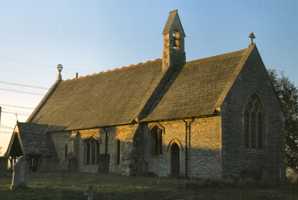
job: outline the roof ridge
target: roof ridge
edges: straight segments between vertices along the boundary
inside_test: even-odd
[[[205,57],[204,57],[197,59],[191,60],[186,62],[186,64],[190,64],[194,62],[203,61],[208,60],[208,61],[212,59],[216,59],[216,58],[230,55],[232,56],[234,54],[238,53],[243,52],[243,53],[249,49],[250,48],[244,48],[239,50],[233,51],[232,51],[224,53],[211,56]]]
[[[81,79],[87,78],[95,76],[102,74],[105,74],[118,71],[123,71],[137,67],[141,67],[139,66],[142,65],[152,62],[155,62],[161,60],[161,58],[155,58],[157,59],[148,60],[134,64],[122,65],[124,66],[117,67],[113,67],[110,69],[109,69],[102,71],[97,72],[90,74],[80,76],[77,78],[72,78],[64,80],[63,81],[63,82],[76,80]]]
[[[161,60],[161,58],[157,58],[155,59],[147,60],[145,61],[133,64],[130,64],[117,67],[112,67],[112,69],[109,69],[102,71],[97,72],[90,74],[80,76],[77,78],[72,78],[64,80],[61,81],[64,82],[81,79],[87,78],[98,75],[103,74],[109,73],[117,71],[122,71],[136,67],[139,67],[140,65]],[[194,62],[208,60],[213,59],[224,56],[236,53],[247,50],[249,48],[244,48],[242,49],[233,51],[215,55],[201,58],[188,61],[185,63],[188,64]]]

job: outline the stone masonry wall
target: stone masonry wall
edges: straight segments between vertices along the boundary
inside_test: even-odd
[[[192,122],[191,131],[191,148],[189,154],[189,177],[212,178],[220,178],[221,176],[221,120],[219,116],[196,119]],[[173,142],[176,142],[180,148],[180,175],[185,176],[185,123],[182,119],[176,121],[161,122],[157,124],[153,123],[149,124],[144,138],[147,142],[145,144],[145,153],[144,157],[148,164],[148,171],[160,176],[169,176],[171,171],[171,156],[170,147]],[[152,155],[150,131],[149,127],[154,127],[152,126],[157,125],[163,129],[163,155]]]
[[[65,160],[65,143],[66,145],[69,141],[70,132],[55,132],[55,133],[51,133],[51,138],[53,141],[54,146],[57,154],[57,165],[56,169],[59,170],[67,170],[68,162],[66,158]]]
[[[153,173],[159,176],[170,176],[171,170],[171,155],[170,148],[173,143],[177,143],[180,149],[179,158],[180,156],[180,175],[185,176],[185,122],[181,120],[156,123],[143,124],[141,129],[138,129],[143,141],[138,149],[134,149],[136,132],[139,125],[128,125],[95,130],[99,132],[100,154],[104,154],[106,149],[105,144],[106,131],[108,134],[108,144],[107,153],[110,157],[109,166],[109,172],[125,175],[130,175],[133,164],[138,165],[141,163],[142,173]],[[196,119],[192,122],[191,129],[191,148],[189,152],[189,167],[188,172],[190,177],[213,178],[217,178],[221,177],[221,131],[220,126],[221,120],[219,116]],[[65,144],[68,144],[68,151],[76,154],[78,165],[78,170],[82,172],[97,173],[99,168],[98,164],[92,165],[86,165],[84,162],[84,139],[88,138],[88,129],[77,133],[76,139],[71,138],[72,133],[66,132],[52,133],[52,137],[59,161],[58,164],[60,170],[68,170],[68,161],[65,157]],[[155,125],[159,126],[163,131],[163,150],[161,155],[152,155],[152,139],[150,129]],[[120,139],[120,163],[117,165],[117,140]],[[134,150],[140,151],[140,147],[142,152],[137,152],[138,160],[142,162],[133,163],[133,155]],[[94,133],[94,130],[89,131]]]
[[[125,175],[130,175],[130,168],[132,156],[131,153],[133,149],[133,139],[137,125],[127,125],[123,126],[120,126],[107,129],[110,134],[109,146],[110,162],[109,168],[111,173],[115,173]],[[120,162],[118,165],[117,162],[117,140],[120,140]]]
[[[201,118],[196,120],[192,125],[191,148],[191,157],[190,172],[191,176],[195,177],[208,178],[221,178],[222,173],[221,152],[221,117],[215,116],[216,117]]]
[[[131,155],[134,131],[137,125],[128,125],[124,126],[112,127],[103,129],[99,129],[99,145],[100,149],[99,152],[101,155],[108,154],[109,156],[109,167],[108,171],[111,173],[115,173],[125,175],[130,175],[130,164],[131,158],[130,160]],[[98,164],[92,165],[88,165],[84,164],[84,137],[84,133],[80,133],[79,141],[78,156],[79,171],[86,172],[95,173],[99,172],[99,168]],[[120,140],[120,160],[119,165],[117,162],[117,140]],[[106,149],[106,133],[108,134],[107,139],[108,143]],[[85,134],[88,134],[88,131],[85,131]]]
[[[283,178],[284,174],[283,170],[282,151],[283,144],[282,133],[283,121],[279,103],[276,97],[270,82],[265,68],[260,59],[258,52],[255,50],[249,58],[247,63],[242,70],[239,76],[225,99],[221,109],[222,121],[223,147],[223,174],[226,176],[240,176],[244,170],[254,170],[251,168],[262,171],[262,176],[272,179],[276,179]],[[257,94],[262,102],[264,111],[265,136],[263,149],[259,150],[250,150],[245,148],[244,143],[244,122],[243,120],[244,108],[249,98],[252,94]]]
[[[109,172],[114,173],[125,175],[130,175],[131,153],[133,147],[133,139],[134,135],[137,125],[128,125],[126,126],[121,126],[102,129],[77,131],[75,138],[71,138],[71,132],[60,132],[52,133],[51,135],[57,155],[58,162],[56,159],[57,170],[68,170],[69,166],[68,160],[65,156],[65,146],[67,143],[68,149],[68,154],[71,153],[75,154],[76,159],[78,167],[78,171],[85,172],[94,173],[98,173],[99,169],[98,164],[88,165],[84,164],[84,139],[87,139],[91,133],[95,132],[99,132],[99,139],[98,137],[100,152],[98,152],[102,155],[106,153],[110,156],[109,168]],[[121,163],[117,164],[117,145],[116,141],[119,139],[120,141],[120,162]],[[108,133],[108,138],[107,153],[106,150],[105,142],[106,132]]]

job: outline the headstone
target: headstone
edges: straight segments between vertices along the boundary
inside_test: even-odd
[[[84,194],[85,194],[86,197],[87,195],[87,200],[94,200],[94,191],[92,186],[90,185],[87,190]]]
[[[21,187],[26,187],[27,183],[26,181],[27,177],[26,169],[26,161],[24,157],[25,156],[20,156],[22,157],[19,157],[13,167],[12,181],[11,186],[11,190],[14,190]]]

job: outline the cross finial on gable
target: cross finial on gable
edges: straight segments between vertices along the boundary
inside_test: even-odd
[[[254,44],[254,39],[256,38],[254,32],[251,32],[249,35],[250,40],[251,44],[250,42],[251,45]]]
[[[58,64],[57,66],[58,76],[58,80],[62,80],[62,74],[61,73],[63,69],[63,65],[62,64]]]

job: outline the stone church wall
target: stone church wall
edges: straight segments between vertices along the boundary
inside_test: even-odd
[[[138,156],[143,156],[144,158],[138,160],[145,160],[144,168],[142,169],[144,173],[156,174],[158,176],[171,176],[171,144],[175,142],[179,145],[180,171],[180,176],[185,176],[185,123],[182,119],[175,121],[170,121],[155,123],[143,124],[141,132],[143,142],[141,143],[142,153],[138,152]],[[188,172],[190,177],[211,178],[221,178],[221,120],[218,115],[213,117],[195,119],[191,125],[191,147],[189,151],[189,163]],[[124,175],[131,175],[131,169],[133,164],[134,142],[138,125],[126,125],[96,130],[99,132],[99,139],[100,155],[107,153],[109,156],[109,173],[114,173]],[[98,173],[100,168],[100,164],[88,165],[84,164],[84,139],[89,138],[83,134],[88,134],[88,129],[83,132],[78,132],[74,139],[70,132],[66,132],[52,133],[52,137],[59,161],[56,169],[65,170],[69,170],[69,165],[68,161],[65,157],[65,145],[68,144],[68,153],[73,152],[77,159],[78,171],[93,173]],[[152,139],[150,129],[156,125],[163,130],[163,147],[161,155],[152,155]],[[119,165],[117,162],[117,140],[120,140],[120,160]],[[108,134],[108,145],[106,149],[106,145],[106,131]]]
[[[133,139],[134,135],[137,125],[126,125],[124,126],[120,126],[101,129],[95,130],[99,132],[99,139],[98,137],[100,151],[99,149],[100,155],[108,154],[109,158],[109,162],[108,171],[111,173],[115,173],[125,175],[130,175],[131,154],[133,147]],[[53,161],[52,159],[44,159],[43,165],[53,164],[53,169],[62,170],[69,170],[69,160],[65,156],[65,145],[67,145],[67,153],[75,155],[77,164],[77,170],[83,172],[96,173],[100,172],[99,168],[99,164],[88,164],[88,165],[84,163],[84,140],[89,137],[83,134],[88,134],[88,130],[84,130],[81,134],[79,130],[74,138],[72,137],[70,132],[60,132],[52,133],[51,135],[57,155],[57,160]],[[120,140],[120,160],[119,165],[117,162],[117,140]],[[107,140],[108,142],[106,148],[106,131],[108,134]]]
[[[67,170],[68,162],[66,158],[65,157],[65,144],[67,144],[69,142],[70,134],[69,132],[54,132],[56,133],[51,133],[51,137],[53,141],[54,146],[56,151],[57,157],[58,160],[56,160],[57,164],[56,169],[59,170]],[[52,163],[52,161],[50,160],[45,161],[48,163]]]
[[[222,173],[221,152],[221,117],[217,116],[213,116],[215,117],[201,118],[193,122],[192,126],[191,149],[190,158],[191,156],[190,163],[190,173],[192,177],[209,178],[221,178]]]
[[[189,166],[188,172],[190,177],[211,178],[220,178],[221,176],[221,121],[220,117],[217,116],[213,117],[196,119],[192,122],[191,131],[191,147],[189,153]],[[170,147],[173,142],[175,142],[179,145],[180,151],[180,175],[185,177],[185,123],[182,119],[176,121],[172,121],[148,124],[150,128],[156,125],[163,129],[163,150],[161,155],[152,155],[152,141],[150,135],[150,129],[148,128],[145,134],[145,154],[145,158],[148,164],[148,171],[159,176],[171,176],[171,156]]]
[[[120,126],[107,129],[110,134],[109,147],[110,163],[109,168],[111,173],[115,173],[125,175],[130,175],[130,167],[132,159],[133,142],[135,132],[137,125],[127,125],[123,126]],[[120,160],[119,165],[117,162],[117,140],[120,140]]]
[[[226,98],[222,107],[222,114],[223,150],[223,172],[224,176],[232,176],[239,177],[245,171],[255,171],[255,173],[259,173],[263,178],[278,179],[284,177],[283,155],[281,149],[283,149],[282,129],[283,120],[278,100],[276,97],[270,82],[266,71],[256,50],[254,51],[247,62]],[[264,131],[265,135],[264,140],[264,147],[261,149],[246,149],[244,143],[244,122],[243,120],[244,108],[249,98],[252,94],[257,94],[263,104],[264,114]]]
[[[38,171],[45,172],[50,172],[60,170],[60,166],[59,168],[57,157],[56,159],[53,155],[53,157],[40,157],[42,158],[38,161],[40,162],[39,165]]]
[[[169,145],[171,141],[176,141],[179,146],[180,150],[179,154],[180,160],[180,173],[183,177],[185,169],[185,125],[182,120],[180,121],[176,121],[156,123],[149,124],[149,126],[144,132],[144,141],[146,141],[144,144],[144,157],[147,163],[149,173],[152,173],[158,176],[170,176],[171,170],[170,166],[171,160],[170,146]],[[162,155],[153,155],[152,150],[152,144],[153,142],[151,136],[150,128],[154,127],[155,125],[159,126],[163,131],[162,141],[163,141],[162,151]]]

